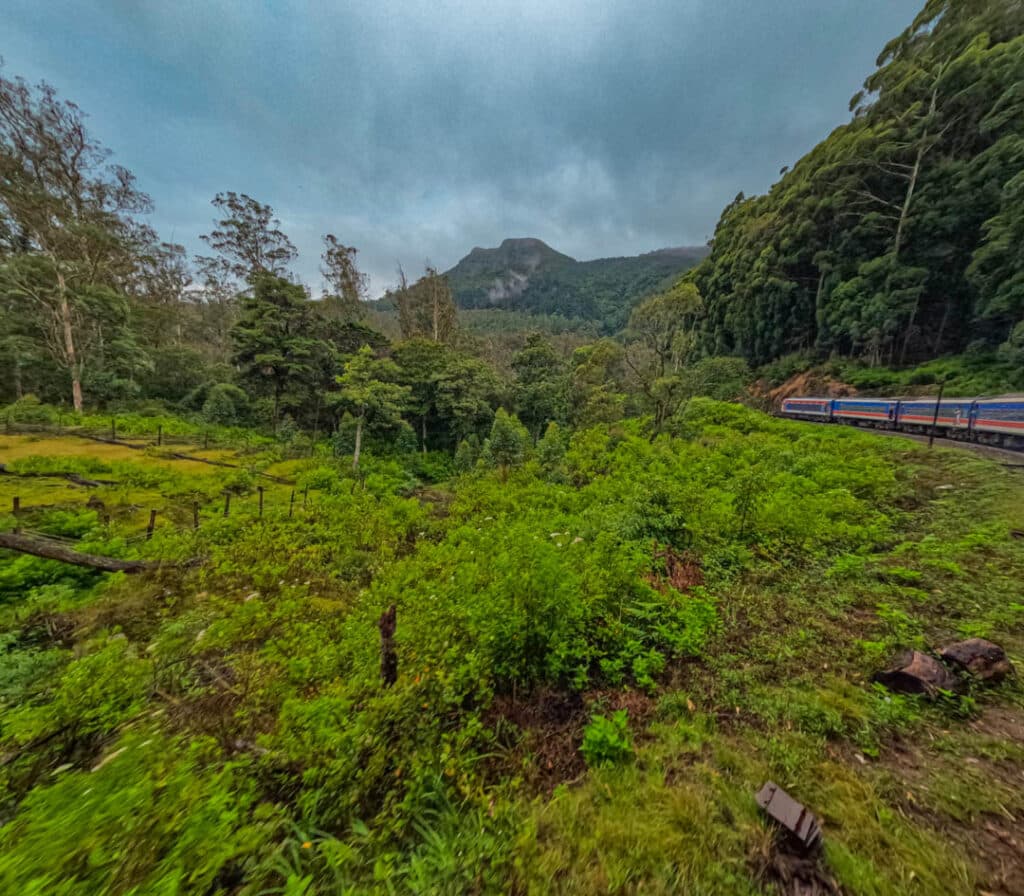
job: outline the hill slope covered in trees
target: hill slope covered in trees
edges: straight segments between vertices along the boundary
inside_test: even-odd
[[[631,309],[640,299],[668,285],[672,279],[690,268],[706,254],[704,247],[684,247],[660,250],[631,257],[604,258],[581,262],[556,251],[539,239],[505,239],[497,249],[475,248],[447,273],[457,305],[466,309],[498,308],[540,314],[551,314],[597,322],[605,332],[616,332],[625,324]]]
[[[692,275],[705,300],[704,347],[712,354],[740,354],[757,365],[796,351],[857,357],[873,364],[905,364],[974,346],[995,347],[1021,358],[1024,347],[1024,7],[1018,0],[930,0],[912,24],[884,48],[875,71],[850,103],[853,117],[805,156],[765,196],[739,197],[723,211],[710,256]]]

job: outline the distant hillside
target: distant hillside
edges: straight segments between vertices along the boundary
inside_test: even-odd
[[[604,331],[612,332],[624,326],[631,309],[639,299],[667,285],[707,255],[705,247],[684,247],[664,249],[633,257],[608,258],[582,262],[556,251],[538,238],[505,239],[498,248],[475,248],[447,273],[457,304],[464,309],[499,308],[505,310],[554,315],[597,322]]]

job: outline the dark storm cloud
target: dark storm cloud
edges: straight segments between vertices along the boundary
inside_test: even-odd
[[[562,0],[492,3],[458,0],[344,3],[311,0],[172,3],[123,0],[15,0],[6,17],[6,73],[47,80],[88,110],[94,130],[157,201],[153,222],[165,237],[199,250],[198,234],[210,228],[212,194],[231,188],[272,203],[302,254],[298,269],[315,285],[320,235],[329,230],[357,246],[377,289],[389,283],[397,260],[413,271],[426,259],[446,269],[474,245],[494,245],[506,236],[537,236],[577,258],[630,254],[668,245],[703,243],[710,236],[722,207],[740,191],[761,192],[791,163],[848,116],[845,108],[885,42],[910,22],[921,0]]]

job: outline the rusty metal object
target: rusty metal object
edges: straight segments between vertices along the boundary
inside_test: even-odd
[[[774,820],[793,835],[807,852],[814,850],[821,844],[822,834],[818,820],[812,812],[790,796],[781,788],[772,782],[767,782],[757,794],[755,798],[759,806]]]
[[[956,684],[954,676],[936,658],[916,650],[910,650],[901,655],[891,669],[876,673],[874,680],[892,691],[899,693],[937,695],[939,691],[953,690]]]
[[[970,674],[981,681],[996,683],[1013,673],[1013,667],[1002,647],[992,642],[979,638],[972,638],[946,646],[939,653],[944,661]]]

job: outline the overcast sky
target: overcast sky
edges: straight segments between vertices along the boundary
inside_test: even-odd
[[[164,237],[197,252],[213,220],[212,195],[225,189],[248,193],[273,206],[299,251],[298,274],[317,291],[320,236],[328,231],[357,248],[375,294],[391,283],[398,260],[412,273],[427,260],[445,270],[475,246],[494,246],[507,236],[535,236],[580,260],[708,241],[722,207],[739,192],[764,192],[792,162],[848,117],[847,105],[887,40],[907,26],[924,0],[410,0],[4,0],[2,53],[6,74],[46,80],[87,110],[92,130],[138,178],[157,206],[151,220]]]

